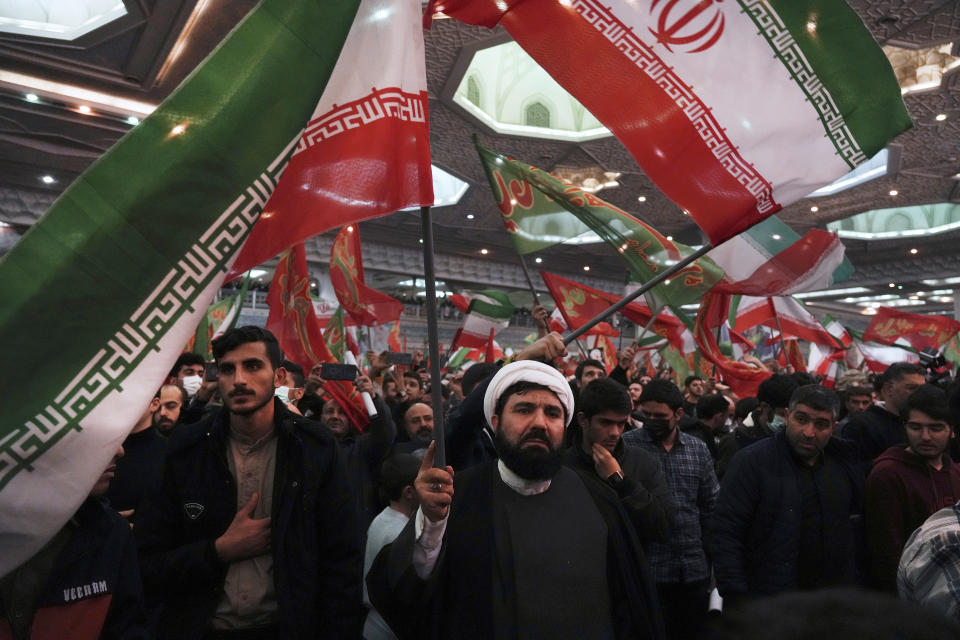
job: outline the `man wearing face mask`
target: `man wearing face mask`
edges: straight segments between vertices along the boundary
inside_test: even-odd
[[[675,522],[670,541],[666,543],[651,543],[648,547],[648,558],[654,570],[658,595],[663,612],[668,637],[679,640],[696,636],[707,612],[710,569],[704,547],[703,533],[716,503],[719,487],[712,459],[705,443],[697,437],[681,432],[677,427],[683,412],[684,397],[675,385],[665,380],[654,380],[645,386],[639,402],[644,427],[625,433],[621,438],[627,446],[640,447],[657,458],[671,491],[672,500],[676,508]]]
[[[782,430],[785,423],[785,419],[790,398],[792,394],[799,385],[791,376],[784,374],[775,374],[760,383],[757,394],[758,406],[743,424],[734,431],[739,450],[772,435]]]
[[[203,357],[198,354],[190,352],[184,352],[178,358],[171,370],[169,377],[170,382],[178,385],[184,389],[188,397],[188,402],[181,408],[180,419],[181,424],[192,424],[203,418],[208,408],[208,404],[216,390],[217,383],[205,381],[205,363]]]

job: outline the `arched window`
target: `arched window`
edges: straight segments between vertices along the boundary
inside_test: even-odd
[[[470,76],[467,81],[467,99],[472,103],[478,107],[481,107],[481,97],[479,84],[473,76]]]
[[[525,107],[525,125],[546,128],[550,128],[550,111],[542,102],[534,102]]]

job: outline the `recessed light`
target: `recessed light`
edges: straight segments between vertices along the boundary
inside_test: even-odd
[[[417,241],[421,244],[423,244],[424,241],[423,238],[421,238]]]
[[[689,211],[685,209],[683,209],[682,212],[685,215],[689,215]]]
[[[466,217],[468,220],[472,220],[475,218],[474,214],[467,214]]]
[[[895,189],[889,191],[889,195],[892,196],[897,196],[899,192]]]
[[[911,254],[915,255],[918,253],[918,249],[914,248],[911,248],[910,251]]]
[[[486,255],[490,252],[488,250],[484,248],[485,249],[481,249],[480,252],[482,255]]]
[[[638,201],[641,202],[641,203],[646,201],[647,197],[642,195],[638,197]]]
[[[55,182],[55,180],[52,176],[48,175],[44,175],[41,179],[45,184],[51,184]]]
[[[140,119],[138,117],[134,116],[129,116],[126,120],[127,123],[131,125],[136,125],[140,123]]]
[[[347,227],[347,231],[349,232],[353,232],[354,229],[352,225],[350,225]]]
[[[88,115],[92,113],[92,112],[91,108],[87,105],[82,105],[78,106],[77,111],[83,114]]]
[[[671,236],[667,236],[666,239],[671,242],[673,241],[673,237]]]
[[[889,285],[887,285],[891,288],[895,288],[896,287],[895,283],[889,283]]]
[[[542,258],[540,257],[536,257],[535,260],[536,263],[538,264],[542,263]]]
[[[819,207],[817,206],[811,206],[810,209],[811,212],[815,213],[819,211]]]
[[[947,115],[943,113],[939,113],[935,118],[937,121],[941,121],[941,122],[947,119]]]
[[[590,266],[588,265],[584,265],[583,270],[586,271],[590,271]]]
[[[39,101],[39,97],[34,93],[29,93],[25,94],[25,99],[29,102],[35,103]]]
[[[772,234],[772,239],[776,240],[780,240],[781,239],[781,235],[779,234]]]

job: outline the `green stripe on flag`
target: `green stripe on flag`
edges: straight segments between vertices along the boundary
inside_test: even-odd
[[[242,244],[322,92],[357,11],[358,0],[323,2],[264,0],[157,110],[131,131],[73,183],[0,264],[0,352],[5,356],[0,388],[18,389],[17,400],[0,406],[0,457],[16,461],[0,469],[0,487],[70,431],[112,391],[122,390],[124,381],[178,321],[205,304],[200,293],[223,278],[228,262]],[[22,372],[38,365],[47,362],[41,384],[21,385]],[[29,439],[29,420],[47,420],[53,425],[43,437]],[[56,313],[66,307],[71,314]]]
[[[500,291],[488,290],[478,292],[474,292],[468,310],[468,314],[475,314],[487,317],[496,320],[509,320],[515,311],[515,308],[506,293]]]
[[[902,101],[898,84],[889,62],[856,13],[841,0],[738,0],[743,11],[749,15],[812,105],[817,109],[820,119],[838,154],[852,168],[884,148],[891,137],[909,128],[912,122]],[[840,116],[845,126],[838,126]],[[818,79],[826,91],[821,91]]]

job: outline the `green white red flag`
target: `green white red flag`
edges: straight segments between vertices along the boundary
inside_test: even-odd
[[[670,268],[693,252],[689,247],[672,241],[652,227],[598,197],[546,172],[485,148],[477,143],[476,147],[485,169],[505,226],[517,252],[522,255],[564,242],[584,240],[588,234],[607,243],[625,261],[633,279],[642,283]],[[698,299],[724,275],[708,258],[701,258],[681,269],[668,280],[654,287],[647,295],[659,306],[666,304],[681,305]]]
[[[516,309],[505,292],[495,290],[469,291],[469,304],[462,327],[458,330],[451,345],[451,350],[462,346],[479,349],[485,349],[492,331],[494,333],[509,326],[510,320]]]
[[[387,339],[387,345],[390,351],[397,352],[402,352],[400,325],[399,317],[393,324],[389,332]]]
[[[205,360],[209,361],[213,359],[211,343],[215,339],[220,337],[228,330],[236,326],[251,280],[249,271],[245,277],[240,289],[237,293],[226,297],[208,307],[197,328],[186,350],[201,355]]]
[[[730,308],[730,316],[733,321],[733,330],[742,333],[755,326],[762,325],[781,331],[784,335],[831,347],[839,347],[837,341],[804,306],[799,300],[789,296],[759,297],[751,296],[735,296]]]
[[[428,106],[424,50],[418,0],[362,0],[332,72],[316,72],[329,79],[297,141],[284,176],[264,208],[264,213],[234,265],[235,274],[264,262],[295,243],[341,225],[391,213],[410,206],[432,205],[434,201],[429,149]],[[265,120],[276,116],[269,108],[260,115]],[[320,6],[334,10],[332,3],[322,2]]]
[[[522,48],[620,140],[659,189],[690,214],[715,245],[844,174],[871,157],[911,124],[889,63],[857,15],[841,0],[740,0],[724,2],[707,0],[431,0],[432,9],[467,23],[491,27],[502,25]]]
[[[960,331],[960,323],[944,316],[915,314],[896,310],[888,307],[880,307],[863,334],[863,342],[872,341],[891,346],[899,339],[905,340],[915,349],[919,351],[927,347],[938,350]]]
[[[739,397],[755,397],[760,383],[773,374],[769,371],[763,370],[743,362],[732,360],[722,353],[715,334],[717,328],[725,324],[728,314],[729,296],[721,293],[709,292],[701,302],[694,326],[694,338],[702,356],[714,364],[718,372],[725,382]]]
[[[817,229],[810,230],[802,238],[774,214],[712,250],[707,254],[724,272],[724,278],[714,286],[715,291],[756,296],[783,296],[808,291],[826,289],[849,278],[855,269],[845,256],[845,247],[836,234]]]
[[[282,254],[269,289],[267,300],[270,311],[265,327],[276,336],[285,358],[299,365],[308,373],[318,364],[339,362],[329,350],[316,317],[312,300],[309,293],[309,281],[304,244],[299,243]],[[324,394],[341,406],[352,424],[361,432],[370,422],[361,397],[352,384],[336,380],[327,380],[324,385]],[[339,341],[343,342],[342,330]]]
[[[357,0],[306,1],[266,0],[253,10],[218,48],[156,110],[101,157],[61,195],[46,214],[0,262],[0,352],[5,357],[0,388],[18,389],[16,401],[0,404],[0,576],[36,552],[75,512],[147,405],[198,324],[271,193],[321,94],[358,9]],[[39,383],[22,385],[22,372],[50,362]],[[69,305],[69,315],[51,311]]]
[[[343,228],[337,235],[331,248],[330,263],[330,278],[337,298],[341,306],[355,322],[361,325],[377,325],[398,320],[403,310],[403,303],[390,296],[367,286],[365,282],[359,228],[353,224]]]

